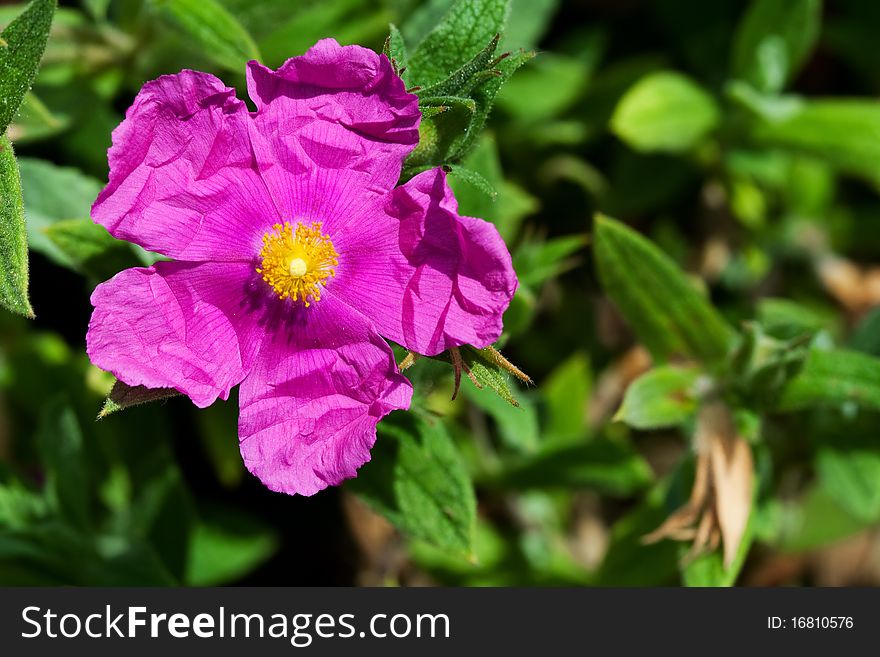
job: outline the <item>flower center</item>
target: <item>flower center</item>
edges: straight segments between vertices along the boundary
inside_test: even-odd
[[[262,259],[261,265],[256,270],[275,291],[281,299],[290,298],[295,301],[302,300],[307,308],[313,301],[320,301],[321,288],[327,286],[327,279],[335,275],[335,267],[338,263],[338,256],[328,235],[321,233],[322,223],[313,221],[310,225],[297,223],[295,229],[288,221],[283,224],[275,224],[272,230],[263,236],[263,246],[259,254]]]

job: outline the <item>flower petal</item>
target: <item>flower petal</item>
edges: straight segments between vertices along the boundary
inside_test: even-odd
[[[137,243],[147,249],[181,260],[248,260],[259,252],[262,232],[280,218],[253,161],[248,129],[250,119],[245,103],[235,98],[235,91],[210,74],[185,70],[178,74],[163,76],[144,85],[122,122],[113,133],[113,144],[109,151],[110,181],[92,207],[92,220],[106,227],[115,237]]]
[[[404,83],[394,72],[388,59],[360,46],[341,46],[330,38],[319,42],[304,55],[290,59],[275,72],[254,61],[250,62],[247,70],[249,94],[258,108],[252,126],[251,140],[262,176],[287,220],[324,221],[324,229],[333,235],[338,224],[348,221],[367,202],[390,191],[399,178],[403,161],[417,144],[420,116],[417,96],[406,93]]]
[[[469,344],[481,348],[497,340],[502,330],[502,317],[518,285],[507,247],[494,226],[482,220],[458,215],[457,204],[446,182],[445,173],[439,168],[418,175],[388,195],[381,209],[352,223],[343,238],[334,242],[340,257],[333,292],[369,317],[383,336],[421,354],[434,355],[451,347]]]
[[[260,316],[247,307],[255,286],[263,285],[250,265],[235,263],[190,263],[160,262],[152,267],[125,270],[96,288],[91,298],[94,309],[87,335],[87,351],[92,364],[111,372],[128,385],[142,385],[152,388],[174,388],[190,397],[197,406],[206,407],[219,397],[227,398],[231,388],[242,380],[250,369],[262,339],[263,329],[256,319]]]
[[[397,370],[391,350],[361,314],[346,306],[329,294],[310,307],[293,306],[284,323],[269,331],[254,369],[241,385],[239,431],[241,451],[246,467],[272,490],[293,494],[311,495],[326,487],[355,476],[357,469],[370,458],[370,449],[376,440],[376,423],[391,410],[408,408],[412,391],[410,384]]]

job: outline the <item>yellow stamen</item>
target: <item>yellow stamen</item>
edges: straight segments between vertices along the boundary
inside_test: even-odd
[[[307,307],[314,301],[320,301],[321,288],[327,286],[327,279],[335,275],[335,268],[338,264],[338,256],[328,235],[321,233],[322,223],[314,222],[309,225],[298,223],[295,228],[288,222],[282,224],[275,224],[272,231],[263,235],[263,246],[260,252],[261,266],[256,270],[275,291],[281,299],[290,298],[295,301],[302,300]]]

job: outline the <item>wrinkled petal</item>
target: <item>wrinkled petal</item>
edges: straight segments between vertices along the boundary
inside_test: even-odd
[[[235,98],[235,91],[210,74],[185,70],[178,74],[163,76],[144,85],[119,127],[113,132],[113,144],[109,151],[110,180],[92,207],[92,218],[118,238],[137,243],[147,249],[181,260],[248,260],[259,252],[262,233],[280,217],[253,160],[248,128],[250,117],[244,103]]]
[[[249,296],[254,293],[254,286],[263,284],[249,265],[236,263],[188,263],[160,262],[152,267],[125,270],[96,288],[91,298],[94,309],[87,335],[87,351],[91,362],[130,385],[142,385],[152,388],[174,388],[190,397],[197,406],[206,407],[219,397],[228,398],[229,390],[241,381],[250,370],[262,338],[263,330],[258,321],[259,313],[249,312]]]
[[[332,236],[367,203],[391,190],[398,180],[403,161],[417,143],[420,116],[417,97],[408,93],[387,58],[359,46],[341,46],[331,38],[319,42],[303,56],[290,59],[275,72],[256,62],[250,62],[247,72],[249,92],[258,109],[253,121],[251,139],[261,174],[286,220],[321,221]]]
[[[268,329],[265,343],[254,369],[241,385],[239,431],[241,453],[247,468],[272,490],[293,494],[311,495],[326,487],[355,476],[358,468],[369,460],[371,447],[376,440],[376,423],[391,411],[408,408],[412,391],[409,382],[399,374],[390,349],[364,317],[329,294],[311,307],[291,306],[288,315]]]
[[[382,335],[420,354],[434,355],[452,347],[467,344],[483,347],[497,340],[502,330],[502,316],[516,290],[517,282],[508,250],[494,226],[482,220],[458,215],[457,204],[440,168],[418,175],[388,195],[380,209],[352,223],[344,235],[334,243],[340,253],[337,280],[333,281],[334,293],[369,317]]]

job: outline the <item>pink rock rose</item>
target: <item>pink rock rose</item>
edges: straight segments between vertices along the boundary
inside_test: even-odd
[[[500,337],[502,316],[517,286],[509,253],[493,225],[460,214],[441,168],[422,173],[395,189],[403,162],[418,142],[419,108],[386,58],[364,48],[324,40],[274,71],[252,61],[247,69],[248,93],[258,109],[254,112],[215,76],[188,70],[146,83],[112,137],[109,183],[93,205],[92,218],[116,236],[173,259],[150,267],[125,270],[96,288],[86,342],[91,362],[130,385],[175,388],[203,408],[240,386],[239,446],[246,466],[272,490],[309,495],[352,476],[369,458],[379,420],[395,409],[408,409],[413,388],[399,372],[386,338],[422,355],[434,355],[458,345],[486,346]]]

